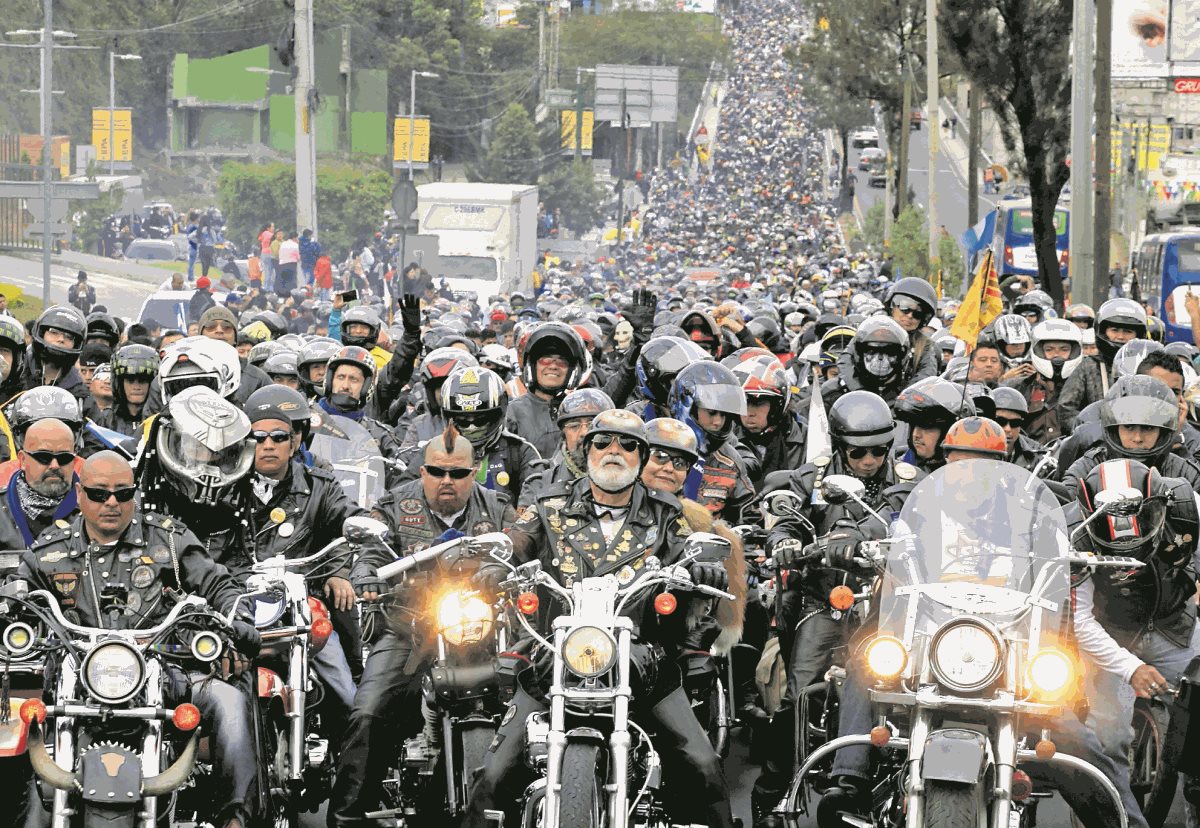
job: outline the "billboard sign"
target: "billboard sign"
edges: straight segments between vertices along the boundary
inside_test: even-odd
[[[423,116],[416,116],[412,121],[413,129],[415,136],[414,146],[415,152],[412,159],[414,166],[423,168],[429,161],[430,137],[430,118]],[[393,164],[403,166],[408,165],[410,143],[409,138],[410,120],[409,116],[396,116],[394,120],[393,143]]]
[[[96,160],[103,162],[115,161],[120,162],[132,162],[132,124],[131,109],[121,109],[93,108],[92,113],[92,142],[97,151]],[[115,158],[113,157],[110,139],[115,147]],[[110,128],[110,116],[112,121]]]
[[[608,121],[614,126],[645,127],[655,123],[673,123],[677,120],[678,102],[679,70],[677,66],[623,65],[598,65],[595,71],[595,120]]]
[[[1191,63],[1200,65],[1200,0],[1172,0],[1169,27],[1168,47],[1170,60],[1174,62]]]
[[[1169,14],[1168,0],[1113,0],[1112,61],[1112,79],[1166,79],[1170,74],[1167,51],[1167,35]]]

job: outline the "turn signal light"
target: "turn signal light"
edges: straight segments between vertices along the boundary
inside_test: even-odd
[[[654,608],[657,613],[665,616],[673,614],[677,608],[677,600],[673,594],[664,592],[658,595],[654,600]]]
[[[517,599],[517,608],[523,614],[527,616],[535,614],[538,610],[539,604],[539,599],[536,593],[532,592],[526,592],[519,595]]]
[[[890,740],[891,733],[888,727],[883,725],[879,725],[872,728],[870,732],[870,741],[873,746],[877,748],[884,748]]]
[[[19,717],[26,725],[31,724],[36,720],[39,724],[45,721],[47,713],[46,706],[41,699],[28,699],[22,703],[19,709]]]
[[[1028,775],[1024,771],[1018,770],[1014,770],[1012,777],[1011,788],[1011,799],[1016,802],[1022,802],[1029,798],[1033,792],[1033,786],[1032,781]]]
[[[329,617],[329,612],[324,603],[319,599],[310,595],[307,600],[312,617]]]
[[[314,618],[310,628],[311,634],[314,644],[324,644],[333,632],[333,626],[331,621],[327,615]]]
[[[833,588],[829,595],[829,604],[834,610],[841,611],[849,610],[854,605],[854,591],[847,586],[843,585],[838,585]]]
[[[1054,757],[1057,749],[1055,743],[1048,739],[1043,738],[1038,741],[1035,746],[1035,754],[1039,760],[1046,761]]]
[[[182,732],[190,732],[200,725],[201,715],[199,710],[195,705],[188,703],[184,703],[175,708],[172,715],[172,721],[176,729]]]

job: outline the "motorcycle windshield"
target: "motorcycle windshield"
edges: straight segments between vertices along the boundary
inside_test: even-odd
[[[967,615],[986,619],[1010,636],[1022,638],[1032,617],[1046,631],[1063,629],[1069,595],[1069,528],[1058,501],[1042,481],[1016,465],[997,460],[975,459],[948,464],[922,480],[908,498],[893,531],[893,540],[885,544],[886,568],[880,594],[881,630],[909,644],[934,632],[947,621]]]
[[[335,477],[349,498],[364,508],[370,509],[385,492],[385,467],[379,445],[364,426],[347,418],[334,415],[324,415],[321,423],[314,431],[310,450],[314,457],[329,464]]]

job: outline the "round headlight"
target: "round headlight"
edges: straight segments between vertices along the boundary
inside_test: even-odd
[[[869,670],[878,678],[891,679],[900,675],[907,664],[908,654],[903,644],[899,639],[889,636],[879,636],[868,645],[866,652],[866,659]]]
[[[254,601],[254,624],[256,628],[261,629],[269,627],[278,621],[283,615],[287,608],[287,604],[283,595],[278,593],[256,597]]]
[[[3,645],[11,657],[19,657],[28,654],[32,649],[35,642],[35,636],[33,630],[29,625],[22,622],[14,622],[5,629],[3,636]]]
[[[1001,641],[995,633],[974,621],[952,621],[941,628],[933,637],[930,649],[932,667],[935,678],[949,689],[961,692],[977,691],[990,685],[1000,674],[1003,663]]]
[[[455,646],[482,641],[492,631],[493,613],[491,606],[476,594],[455,590],[451,590],[437,602],[436,615],[438,627],[444,639],[450,644]]]
[[[602,674],[609,670],[615,660],[616,646],[614,639],[606,632],[596,627],[580,627],[571,631],[565,638],[562,648],[562,654],[567,667],[574,673],[585,678],[591,678]]]
[[[223,649],[223,644],[219,636],[209,631],[202,631],[193,638],[191,644],[192,655],[199,661],[208,662],[214,661],[221,656]]]
[[[98,701],[111,704],[121,703],[135,695],[143,683],[145,672],[143,659],[137,651],[123,642],[113,641],[98,645],[84,658],[82,674],[85,686],[91,695]]]
[[[1045,649],[1038,652],[1029,663],[1028,670],[1029,682],[1036,691],[1045,696],[1053,697],[1058,696],[1068,689],[1074,677],[1074,667],[1070,658],[1058,649]]]

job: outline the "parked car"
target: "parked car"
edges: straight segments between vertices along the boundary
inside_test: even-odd
[[[868,147],[862,150],[859,158],[858,169],[862,171],[869,171],[873,162],[877,160],[884,161],[886,157],[885,151],[877,147]]]
[[[872,160],[868,171],[867,180],[868,186],[874,188],[885,188],[887,183],[888,171],[885,157],[879,157]]]
[[[123,253],[127,260],[144,261],[173,261],[180,260],[179,252],[175,244],[170,240],[140,239],[134,239]],[[186,254],[181,258],[186,259]]]
[[[858,129],[851,133],[850,140],[852,147],[859,149],[867,147],[877,147],[879,142],[877,130],[873,127],[867,126]]]
[[[152,320],[165,329],[187,330],[189,304],[196,291],[196,289],[175,290],[161,289],[147,297],[138,313],[137,321],[143,323]],[[214,291],[213,298],[217,304],[223,304],[226,294]]]

